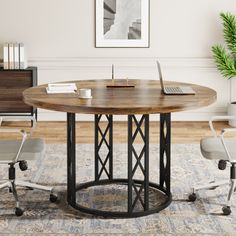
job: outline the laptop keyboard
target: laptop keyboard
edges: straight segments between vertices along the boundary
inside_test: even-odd
[[[165,91],[168,93],[183,93],[183,91],[178,87],[165,87]]]

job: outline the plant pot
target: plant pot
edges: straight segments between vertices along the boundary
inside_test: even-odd
[[[229,103],[228,106],[228,115],[231,116],[235,116],[236,118],[236,102],[231,102],[233,103]],[[228,122],[230,126],[235,127],[236,127],[236,119],[232,119],[234,120],[229,120],[229,122]]]

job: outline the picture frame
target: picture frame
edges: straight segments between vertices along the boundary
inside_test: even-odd
[[[95,35],[95,47],[98,48],[148,48],[150,47],[150,0],[95,0],[95,22],[96,26]]]

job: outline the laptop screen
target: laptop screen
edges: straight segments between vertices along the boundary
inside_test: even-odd
[[[156,61],[158,70],[160,83],[162,91],[164,91],[164,87],[162,75],[161,68],[159,61]]]

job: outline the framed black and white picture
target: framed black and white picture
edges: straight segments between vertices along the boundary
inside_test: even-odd
[[[149,47],[149,0],[96,0],[96,47]]]

